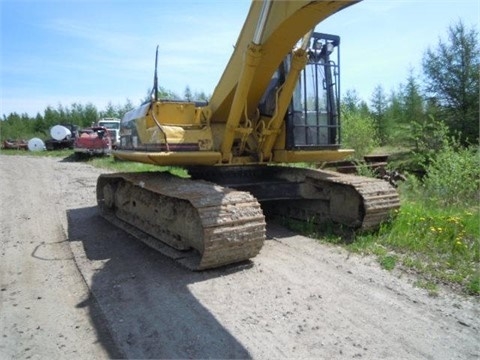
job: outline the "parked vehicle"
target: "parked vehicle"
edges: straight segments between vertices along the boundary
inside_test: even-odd
[[[76,154],[97,155],[107,155],[111,153],[112,147],[112,143],[109,132],[105,127],[94,126],[92,127],[86,128],[79,131],[77,136],[74,141],[74,151]]]
[[[108,131],[110,135],[112,142],[112,148],[115,149],[119,143],[120,141],[120,124],[121,120],[117,118],[103,118],[99,120],[98,119],[97,126],[105,127]]]
[[[7,139],[3,141],[2,145],[2,149],[9,149],[24,150],[28,150],[28,142],[25,140],[19,140]]]

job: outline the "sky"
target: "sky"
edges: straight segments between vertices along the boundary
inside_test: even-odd
[[[46,107],[70,106],[75,103],[85,105],[91,103],[101,112],[109,104],[123,106],[128,100],[138,106],[152,87],[156,46],[159,45],[158,71],[159,85],[182,96],[187,86],[194,92],[212,93],[228,61],[250,6],[250,0],[0,0],[0,116],[16,112],[34,117],[38,113],[43,114]],[[411,70],[415,76],[420,74],[423,55],[428,48],[436,49],[439,39],[446,41],[449,27],[461,20],[466,27],[480,29],[480,0],[365,0],[336,13],[316,26],[315,31],[339,35],[341,39],[341,91],[355,90],[360,97],[367,101],[371,98],[374,88],[379,85],[388,93],[406,81]]]

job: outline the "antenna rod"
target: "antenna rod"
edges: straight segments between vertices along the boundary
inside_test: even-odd
[[[154,92],[154,96],[153,97],[155,101],[158,101],[158,78],[157,74],[158,56],[158,50],[159,46],[157,45],[156,49],[155,62],[154,79],[154,83],[152,91]]]

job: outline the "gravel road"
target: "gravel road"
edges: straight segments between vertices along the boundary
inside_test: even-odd
[[[101,171],[88,165],[57,158],[0,155],[1,243],[0,284],[1,359],[72,358],[86,359],[119,358],[241,358],[268,359],[291,358],[342,359],[478,359],[480,355],[480,319],[478,299],[464,298],[444,290],[436,297],[429,296],[425,290],[414,287],[412,279],[399,273],[382,270],[372,258],[352,255],[337,247],[322,244],[273,224],[268,225],[268,238],[261,252],[250,264],[194,273],[183,268],[135,240],[100,217],[95,206],[95,182]]]

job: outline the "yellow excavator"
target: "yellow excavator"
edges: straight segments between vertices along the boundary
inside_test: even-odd
[[[158,47],[155,62],[155,73],[151,99],[138,108],[126,113],[121,122],[120,142],[113,154],[117,159],[166,166],[181,166],[188,170],[190,178],[182,178],[163,172],[101,174],[97,183],[97,203],[102,216],[157,250],[193,270],[209,269],[254,258],[262,247],[266,234],[265,215],[273,215],[317,223],[331,222],[358,229],[376,228],[400,203],[395,189],[386,181],[323,170],[286,165],[298,163],[322,164],[343,159],[354,151],[340,148],[339,67],[339,37],[313,31],[316,25],[329,16],[357,2],[341,0],[303,1],[256,1],[252,4],[230,59],[208,103],[159,99],[157,73]]]

